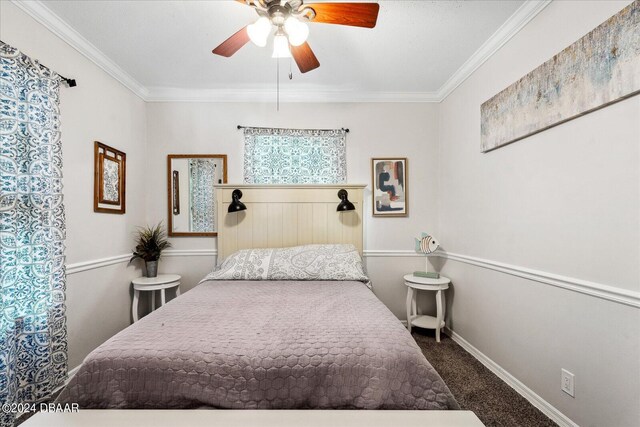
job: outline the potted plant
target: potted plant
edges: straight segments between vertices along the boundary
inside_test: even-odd
[[[156,226],[138,227],[136,234],[136,245],[130,262],[137,258],[144,260],[146,268],[146,277],[157,277],[157,271],[158,261],[163,250],[171,246],[167,239],[165,231],[160,221]]]

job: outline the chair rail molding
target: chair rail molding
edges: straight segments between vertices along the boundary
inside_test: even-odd
[[[129,261],[132,256],[132,252],[110,257],[91,260],[74,263],[66,265],[66,275],[72,275],[81,272],[104,267]],[[163,252],[162,256],[166,257],[195,256],[217,256],[217,250],[213,249],[168,249]]]
[[[129,261],[133,253],[126,253],[109,257],[90,260],[68,264],[66,266],[66,275],[72,275],[81,272],[104,267]],[[161,256],[166,257],[201,256],[214,257],[218,255],[217,249],[166,249]],[[421,257],[424,256],[413,251],[397,250],[364,250],[364,257]]]
[[[419,253],[414,252],[416,251],[410,250],[364,250],[363,255],[365,258],[370,257],[423,257],[426,255]]]
[[[438,251],[434,255],[447,259],[464,263],[471,265],[496,271],[533,281],[569,290],[637,308],[640,308],[640,292],[629,290],[614,286],[607,285],[576,278],[551,273],[484,259],[471,256],[448,252]]]
[[[71,275],[85,271],[91,270],[112,265],[129,261],[133,253],[126,253],[119,255],[97,259],[79,262],[66,265],[66,275]]]
[[[471,256],[441,251],[437,251],[432,256],[446,259],[500,272],[540,283],[557,287],[640,309],[640,292],[630,290],[580,279],[527,268]],[[128,262],[132,255],[131,252],[119,255],[69,264],[66,267],[66,274],[71,275],[82,272],[121,263]],[[426,256],[411,250],[386,250],[371,249],[363,251],[363,258],[389,258],[402,257],[409,258]],[[168,249],[163,252],[164,257],[192,257],[196,256],[217,257],[218,253],[217,249]]]
[[[163,252],[163,256],[169,257],[192,256],[217,256],[217,249],[168,249]]]

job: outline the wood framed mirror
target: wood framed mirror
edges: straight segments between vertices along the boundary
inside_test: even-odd
[[[227,183],[227,156],[222,154],[169,154],[167,158],[168,219],[168,235],[174,237],[187,236],[191,237],[204,236],[212,237],[217,235],[216,203],[214,185]]]

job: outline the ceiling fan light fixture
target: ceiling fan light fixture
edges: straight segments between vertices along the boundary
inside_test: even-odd
[[[271,24],[270,20],[266,17],[260,17],[256,22],[247,26],[247,32],[250,39],[253,43],[260,47],[266,46],[268,37],[270,33],[271,29]]]
[[[289,42],[286,35],[279,29],[276,33],[274,37],[273,44],[273,51],[272,58],[287,58],[291,57],[291,53],[289,47]]]
[[[289,43],[294,46],[299,46],[303,44],[307,39],[309,34],[309,29],[307,24],[294,17],[290,16],[285,22],[284,27],[289,39]]]

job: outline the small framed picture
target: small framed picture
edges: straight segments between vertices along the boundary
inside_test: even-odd
[[[402,217],[407,216],[408,212],[407,168],[408,164],[407,158],[372,158],[372,183],[373,195],[372,199],[373,203],[373,216],[388,217]]]
[[[126,154],[120,151],[99,142],[95,140],[94,145],[94,212],[120,214],[124,214],[126,207],[126,194],[125,190],[126,180]]]

